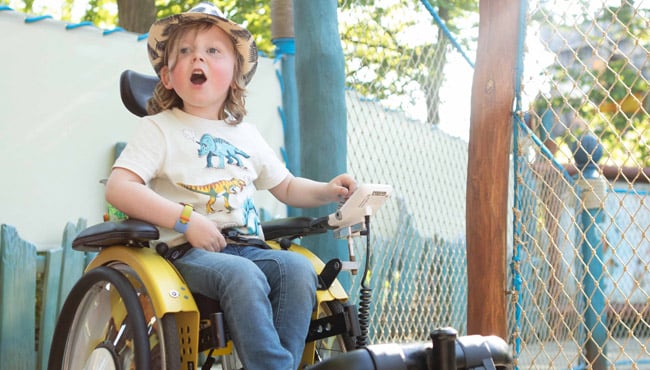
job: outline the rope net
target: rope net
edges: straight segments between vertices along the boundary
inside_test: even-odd
[[[509,294],[508,323],[513,353],[520,368],[640,368],[650,366],[650,238],[650,204],[648,178],[650,163],[650,134],[648,85],[650,40],[650,3],[646,1],[546,1],[526,3],[522,84],[517,89],[519,111],[513,112],[512,213],[503,223],[509,234]],[[371,343],[425,341],[434,327],[453,326],[462,336],[466,331],[466,308],[465,199],[472,60],[478,35],[478,4],[458,1],[451,9],[434,2],[410,0],[375,1],[351,0],[339,1],[339,26],[346,62],[348,125],[348,168],[362,182],[391,183],[396,195],[373,219],[371,278],[372,302],[368,310]],[[352,300],[359,303],[360,274],[353,276]],[[358,256],[363,256],[365,245],[355,245]]]

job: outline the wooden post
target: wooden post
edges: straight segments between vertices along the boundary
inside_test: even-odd
[[[282,81],[282,93],[284,134],[286,154],[287,166],[295,176],[300,176],[300,132],[298,122],[298,101],[296,88],[295,69],[295,47],[293,13],[293,0],[271,0],[271,16],[272,20],[271,27],[272,41],[276,47],[275,50],[276,58],[280,58],[281,62]]]
[[[507,269],[506,265],[509,161],[511,150],[513,114],[521,0],[481,0],[479,4],[480,20],[476,64],[472,89],[468,165],[466,210],[468,290],[467,334],[495,335],[505,338],[507,334],[506,315],[506,289]]]
[[[347,120],[345,96],[345,81],[344,60],[338,27],[336,0],[294,0],[294,10],[296,81],[297,85],[301,144],[301,176],[320,181],[328,181],[335,176],[346,171],[347,165]],[[305,237],[305,244],[325,261],[335,257],[348,256],[345,242],[334,240],[329,234]],[[303,210],[303,215],[319,217],[334,211],[336,205]],[[347,277],[340,276],[345,287]]]

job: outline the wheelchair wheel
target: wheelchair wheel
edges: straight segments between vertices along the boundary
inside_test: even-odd
[[[98,267],[85,274],[71,290],[62,309],[54,334],[48,368],[52,370],[57,369],[75,370],[88,369],[152,369],[175,370],[180,368],[180,356],[176,324],[173,315],[166,315],[159,321],[153,314],[153,307],[146,291],[135,275],[128,273],[128,267],[120,264],[113,267]]]
[[[336,356],[342,353],[356,349],[356,345],[355,338],[346,333],[326,338],[316,341],[316,345],[315,362],[320,362],[332,357]],[[321,308],[320,306],[321,317],[329,316],[344,312],[344,304],[338,301],[320,302]]]

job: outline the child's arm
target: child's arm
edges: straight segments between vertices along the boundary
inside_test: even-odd
[[[356,182],[353,177],[347,174],[343,174],[335,177],[329,183],[315,181],[300,177],[295,177],[290,174],[279,184],[269,190],[280,201],[290,206],[300,208],[309,208],[324,205],[333,202],[338,202],[343,199],[347,199],[356,189]]]
[[[182,205],[169,200],[156,193],[145,185],[143,180],[135,173],[123,168],[114,168],[106,184],[106,200],[130,217],[146,221],[161,227],[172,229],[179,218],[183,209]],[[193,212],[190,218],[185,236],[192,246],[214,251],[221,251],[226,245],[225,239],[214,223],[199,213]]]

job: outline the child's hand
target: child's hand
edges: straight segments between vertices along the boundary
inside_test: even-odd
[[[202,214],[193,211],[185,235],[188,242],[194,247],[201,248],[210,251],[219,252],[225,248],[226,244],[225,238],[215,224]]]
[[[351,175],[347,174],[341,174],[332,179],[328,184],[329,192],[333,197],[332,201],[340,201],[348,199],[351,195],[357,188],[357,184],[355,180]]]
[[[271,193],[279,200],[284,203],[293,207],[304,208],[316,207],[328,204],[334,202],[340,202],[347,199],[357,188],[356,182],[352,176],[348,174],[342,174],[335,177],[327,183],[294,176],[289,174],[281,183],[270,189]]]

